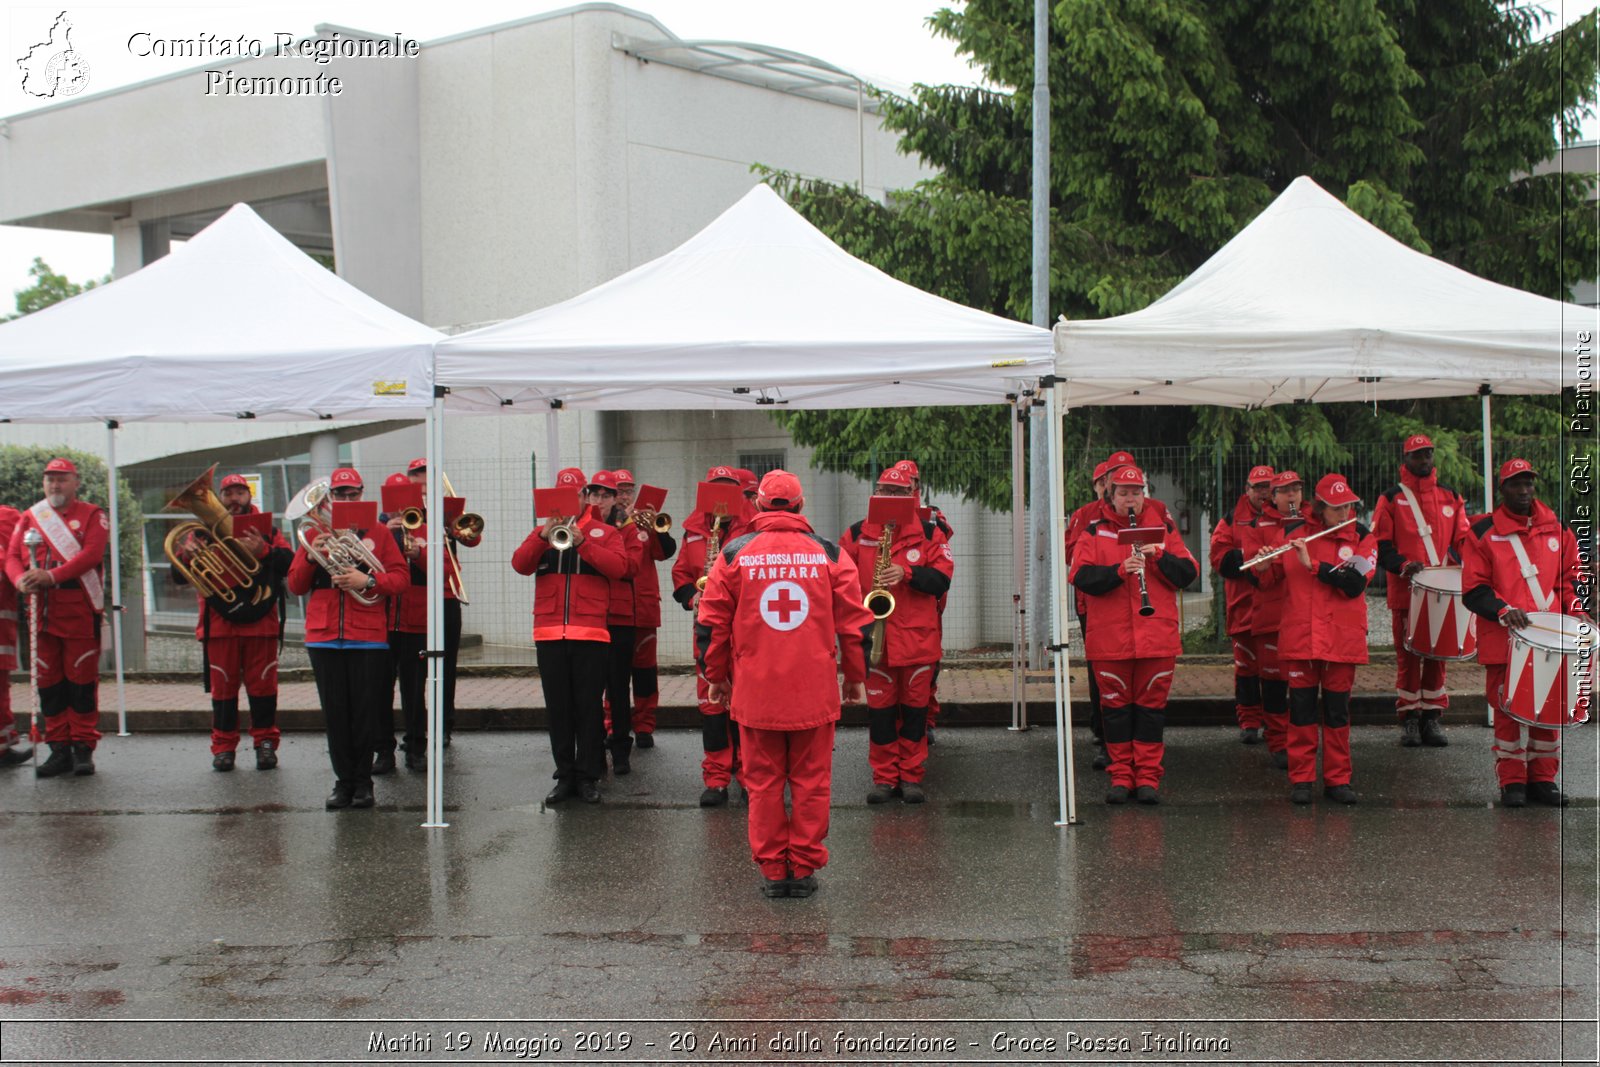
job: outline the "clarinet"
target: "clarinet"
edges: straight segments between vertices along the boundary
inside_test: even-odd
[[[1142,568],[1136,573],[1140,592],[1141,602],[1138,613],[1142,617],[1147,617],[1153,615],[1155,610],[1150,600],[1146,578]],[[1135,511],[1131,506],[1128,513],[1130,528],[1137,522],[1137,516]],[[1140,554],[1142,546],[1137,544],[1133,546],[1133,555]]]

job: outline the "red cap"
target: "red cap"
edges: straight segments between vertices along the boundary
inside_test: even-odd
[[[636,485],[635,478],[630,470],[622,468],[618,468],[611,472],[618,486],[632,486]]]
[[[1268,465],[1257,465],[1250,470],[1247,480],[1247,485],[1254,485],[1266,483],[1270,483],[1275,473],[1273,468]]]
[[[709,468],[704,480],[710,482],[724,480],[739,482],[739,475],[735,469],[725,465],[716,465]]]
[[[881,473],[877,480],[878,485],[889,485],[902,486],[906,488],[912,488],[912,477],[908,472],[897,465],[886,469]]]
[[[588,488],[603,488],[615,491],[618,485],[614,472],[607,470],[598,470],[589,480]]]
[[[1341,506],[1360,502],[1360,498],[1351,488],[1342,474],[1332,473],[1326,475],[1317,483],[1315,494],[1323,503],[1332,506]]]
[[[57,457],[50,460],[44,468],[44,473],[78,474],[78,470],[72,460],[62,457]]]
[[[1137,463],[1135,458],[1131,452],[1123,451],[1116,451],[1111,454],[1105,462],[1110,466],[1129,465]]]
[[[1106,461],[1101,461],[1094,469],[1092,481],[1098,481],[1106,476],[1111,471],[1111,465]]]
[[[425,457],[418,457],[409,462],[407,466],[407,473],[414,473],[427,470],[427,462]]]
[[[585,488],[588,482],[580,468],[566,468],[557,473],[555,488],[572,487],[580,489]]]
[[[335,470],[330,477],[330,487],[352,486],[359,487],[364,486],[361,477],[357,471],[348,467],[342,467]]]
[[[772,508],[791,507],[801,503],[803,499],[801,483],[795,475],[780,469],[775,469],[766,473],[760,480],[757,499],[762,506]]]
[[[236,486],[240,487],[249,488],[249,483],[242,475],[236,474],[229,474],[223,478],[220,484],[220,489],[225,489]]]
[[[1144,472],[1130,463],[1119,467],[1110,473],[1110,481],[1112,485],[1145,486],[1146,480]]]
[[[1426,434],[1414,434],[1406,439],[1403,448],[1403,453],[1407,454],[1418,450],[1435,448],[1434,443]]]
[[[1275,474],[1272,480],[1272,488],[1276,489],[1303,482],[1303,479],[1294,470],[1284,470]]]
[[[394,473],[389,476],[382,485],[386,487],[400,486],[413,484],[405,473]]]
[[[920,474],[919,469],[916,463],[910,459],[904,459],[897,462],[894,466],[899,469],[905,470],[913,479],[920,479]]]
[[[1502,484],[1509,479],[1524,474],[1532,475],[1537,480],[1537,473],[1533,467],[1527,460],[1520,458],[1513,458],[1501,466],[1496,484]]]
[[[759,487],[759,480],[752,470],[736,467],[735,472],[738,477],[742,490],[748,492],[757,492]]]

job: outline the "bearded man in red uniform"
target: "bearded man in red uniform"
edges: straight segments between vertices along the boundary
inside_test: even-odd
[[[102,508],[77,499],[81,482],[75,465],[67,458],[50,459],[43,477],[44,498],[23,513],[13,533],[6,561],[6,573],[20,595],[30,599],[30,609],[39,608],[38,647],[33,650],[45,740],[51,749],[51,756],[36,768],[36,776],[47,779],[70,771],[80,776],[95,774],[93,754],[99,739],[97,689],[105,599],[102,565],[109,537],[109,521]],[[30,556],[29,532],[40,537],[35,556]]]
[[[837,671],[842,664],[845,701],[862,701],[872,614],[862,606],[857,570],[849,555],[815,533],[800,513],[804,501],[799,480],[787,471],[773,470],[761,479],[752,530],[728,543],[719,554],[699,606],[696,627],[697,660],[714,702],[728,701],[743,738],[743,779],[749,798],[748,833],[753,856],[764,877],[763,894],[768,897],[809,897],[816,889],[815,871],[826,865],[834,726],[840,716],[841,694]],[[793,811],[785,812],[784,788],[788,787]],[[738,676],[730,679],[733,660],[741,662]]]

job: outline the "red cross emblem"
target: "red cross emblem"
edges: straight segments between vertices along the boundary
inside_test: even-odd
[[[782,581],[774,583],[762,592],[760,603],[760,612],[764,621],[775,630],[790,631],[801,625],[809,614],[809,602],[804,590],[793,582]]]

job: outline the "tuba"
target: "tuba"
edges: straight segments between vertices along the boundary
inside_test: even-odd
[[[311,559],[332,576],[365,566],[370,573],[384,573],[386,569],[369,548],[350,530],[335,531],[332,527],[330,485],[329,479],[317,479],[298,492],[285,512],[285,518],[290,521],[300,520],[296,535],[299,544]],[[378,603],[381,597],[367,592],[345,590],[348,594],[362,604],[371,605]],[[316,547],[316,542],[325,535],[332,539],[326,552]]]
[[[257,600],[271,592],[261,588],[251,589],[254,577],[260,570],[260,563],[233,535],[232,516],[212,490],[215,468],[214,464],[164,506],[169,510],[186,510],[195,515],[197,520],[177,523],[164,539],[163,551],[179,575],[203,597],[216,599],[224,605],[235,605],[242,595],[251,595]]]
[[[891,560],[893,542],[896,532],[896,523],[885,523],[882,528],[873,567],[872,586],[863,597],[863,606],[873,614],[874,621],[871,633],[872,648],[870,661],[873,666],[881,663],[885,652],[885,641],[886,620],[895,612],[896,599],[886,586],[885,575]]]

